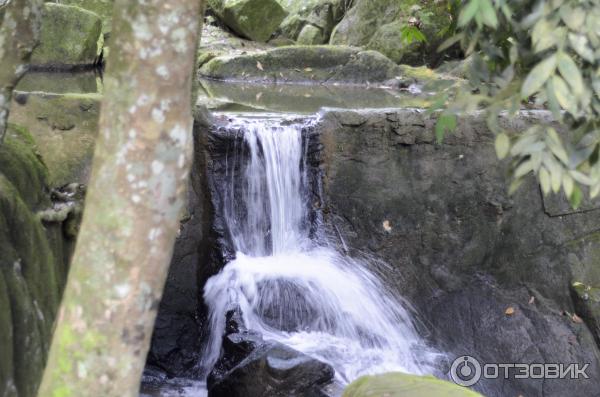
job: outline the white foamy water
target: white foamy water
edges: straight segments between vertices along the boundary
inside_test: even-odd
[[[224,187],[225,206],[224,215],[236,252],[236,259],[227,264],[222,271],[207,282],[203,293],[210,310],[211,337],[203,354],[202,365],[208,372],[218,358],[227,310],[236,304],[241,308],[247,328],[261,332],[266,339],[278,341],[332,365],[338,382],[347,383],[362,375],[393,371],[401,371],[418,374],[433,373],[432,363],[437,355],[420,340],[403,301],[390,293],[376,276],[368,270],[368,264],[345,256],[331,248],[323,241],[312,241],[309,237],[309,198],[307,182],[306,145],[300,124],[285,125],[275,120],[236,120],[243,126],[245,146],[229,156],[228,186]]]

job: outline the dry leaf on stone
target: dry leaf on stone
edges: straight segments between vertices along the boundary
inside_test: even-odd
[[[258,60],[256,66],[259,70],[264,71],[264,69],[262,65]]]
[[[505,310],[505,314],[509,316],[513,315],[515,313],[515,309],[513,307],[509,307]]]

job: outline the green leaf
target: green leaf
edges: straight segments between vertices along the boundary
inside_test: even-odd
[[[593,185],[593,182],[591,178],[587,175],[579,171],[575,170],[571,170],[570,173],[574,180],[581,184],[589,186]]]
[[[551,192],[551,178],[549,173],[543,166],[540,170],[539,175],[540,185],[542,189],[543,194],[546,195]]]
[[[508,193],[509,195],[513,195],[523,183],[523,179],[516,179],[511,182]]]
[[[582,76],[579,68],[570,56],[564,52],[560,52],[557,56],[558,69],[563,77],[568,82],[572,89],[574,95],[579,96],[583,94],[584,90],[584,84]]]
[[[557,100],[561,107],[569,112],[574,115],[577,113],[577,107],[575,98],[570,91],[566,83],[560,76],[554,75],[552,78],[552,83],[554,86],[554,93]]]
[[[446,132],[451,132],[455,130],[457,123],[457,119],[455,115],[451,114],[443,114],[438,118],[435,129],[436,137],[438,143],[442,143]]]
[[[496,11],[493,6],[491,0],[480,0],[480,7],[479,7],[481,14],[482,20],[484,24],[495,29],[497,28],[498,24],[498,19],[496,13]]]
[[[600,184],[595,184],[590,190],[590,198],[593,199],[597,197],[600,193]]]
[[[565,173],[563,176],[562,182],[563,188],[567,197],[571,197],[572,194],[574,189],[574,182],[570,175]]]
[[[523,98],[527,98],[537,92],[552,75],[556,68],[557,58],[555,53],[536,65],[531,71],[525,80],[521,89],[521,94]]]
[[[514,175],[515,179],[519,179],[521,178],[530,172],[534,170],[534,165],[532,161],[531,160],[527,160],[523,162],[515,169]]]
[[[479,7],[479,0],[470,0],[468,4],[462,10],[459,17],[458,22],[458,26],[462,27],[467,25],[473,18],[477,12]]]
[[[504,133],[501,133],[497,135],[495,142],[495,147],[497,156],[499,159],[503,159],[508,155],[510,148],[510,140],[508,136]]]
[[[586,15],[582,8],[578,7],[576,8],[572,8],[566,4],[560,10],[560,14],[561,18],[569,28],[569,29],[577,31],[582,27],[585,21],[585,17]]]
[[[582,201],[583,195],[582,191],[581,190],[578,186],[574,186],[573,190],[570,196],[569,197],[570,203],[573,209],[578,209],[580,206]]]
[[[590,62],[594,62],[594,54],[592,49],[590,48],[588,38],[581,34],[569,33],[568,36],[569,43],[572,49],[580,56],[584,59]]]

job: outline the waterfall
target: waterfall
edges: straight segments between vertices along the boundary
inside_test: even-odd
[[[307,160],[307,139],[302,136],[302,124],[283,123],[279,120],[236,119],[243,129],[243,146],[228,158],[227,173],[228,186],[222,186],[224,201],[223,215],[237,256],[205,284],[204,297],[209,309],[210,339],[203,354],[202,365],[208,371],[218,358],[225,324],[225,311],[234,304],[242,309],[246,326],[263,334],[265,339],[278,341],[332,365],[338,382],[347,383],[362,375],[393,371],[400,371],[418,374],[434,372],[430,365],[435,355],[420,339],[402,300],[390,293],[383,284],[368,268],[368,264],[341,254],[322,241],[309,237],[311,208]]]

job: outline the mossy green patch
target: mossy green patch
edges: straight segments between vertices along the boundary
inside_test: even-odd
[[[98,60],[102,50],[103,40],[101,19],[94,13],[75,6],[70,6],[61,4],[45,3],[44,8],[39,44],[32,53],[31,62],[34,66],[56,69],[95,64]]]
[[[406,374],[397,372],[393,373],[371,376],[365,376],[358,379],[349,385],[345,391],[342,397],[453,397],[481,397],[481,395],[466,388],[429,376],[421,376]]]
[[[276,0],[207,0],[212,9],[226,25],[239,34],[250,39],[257,41],[266,42],[274,32],[287,15],[286,11],[282,8]]]
[[[46,181],[47,171],[36,152],[34,139],[24,128],[9,124],[8,132],[0,149],[0,253],[0,312],[10,315],[0,315],[0,338],[3,347],[11,345],[11,349],[2,349],[1,360],[11,355],[12,375],[5,379],[13,379],[19,397],[35,397],[44,367],[50,340],[53,323],[59,305],[65,276],[57,270],[64,265],[62,257],[57,257],[56,252],[62,252],[61,243],[58,238],[49,239],[49,235],[55,232],[46,229],[36,215],[34,211],[50,204]],[[11,370],[5,365],[0,365],[0,375]],[[4,390],[2,395],[13,395],[10,391]],[[7,386],[3,383],[0,388]]]
[[[12,124],[10,124],[4,141],[0,148],[0,172],[11,182],[30,209],[38,208],[42,205],[48,204],[47,195],[44,191],[48,175],[46,167],[43,163],[35,148],[33,139],[26,128]]]
[[[114,0],[60,0],[61,4],[77,6],[81,8],[92,12],[98,15],[102,20],[102,30],[104,34],[110,33],[112,29],[112,14],[113,10]]]

